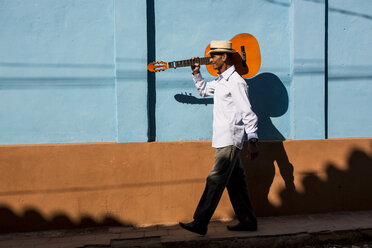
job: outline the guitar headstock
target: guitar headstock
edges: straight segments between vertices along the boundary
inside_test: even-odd
[[[167,69],[168,69],[168,63],[166,62],[160,61],[156,61],[158,62],[153,62],[148,64],[147,69],[152,72],[156,72],[163,71]]]

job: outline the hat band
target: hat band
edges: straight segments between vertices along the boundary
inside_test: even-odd
[[[210,48],[210,50],[228,50],[233,51],[233,49],[229,48]]]

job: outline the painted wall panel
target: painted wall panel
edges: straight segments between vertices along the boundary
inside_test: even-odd
[[[147,63],[147,30],[146,7],[146,0],[137,1],[125,0],[115,0],[115,22],[116,54],[116,73],[117,83],[116,87],[117,91],[117,116],[118,142],[147,142],[147,73],[146,69]]]
[[[253,79],[246,81],[250,86],[250,95],[261,90],[263,86],[268,83],[266,79],[272,76],[285,92],[287,97],[290,83],[289,50],[290,50],[289,1],[284,1],[284,6],[266,1],[169,1],[159,0],[155,2],[156,38],[156,54],[157,60],[170,61],[188,59],[194,56],[204,56],[205,49],[211,40],[228,40],[240,33],[250,33],[256,37],[261,47],[262,59],[262,67],[258,75]],[[192,81],[190,68],[180,68],[175,70],[162,72],[156,75],[156,91],[157,95],[156,116],[157,140],[196,140],[211,139],[212,133],[212,100],[201,99]],[[273,119],[277,126],[277,132],[268,129],[274,127],[271,118],[268,114],[269,110],[261,108],[262,120],[266,121],[261,130],[263,138],[274,138],[273,133],[277,136],[288,137],[290,133],[289,118],[289,112],[287,108]],[[271,101],[267,97],[272,95],[269,87],[261,98],[253,102]],[[207,80],[214,79],[206,71],[204,66],[202,73]]]
[[[95,0],[69,1],[40,0],[28,1],[5,1],[0,2],[0,125],[1,134],[0,139],[0,144],[26,144],[70,142],[90,142],[113,141],[115,137],[114,78],[113,49],[114,35],[113,24],[113,1],[99,1]]]
[[[308,139],[321,139],[325,138],[325,106],[324,102],[325,94],[324,90],[325,84],[325,7],[324,2],[303,0],[301,1],[293,1],[292,9],[293,15],[291,20],[293,27],[293,38],[292,42],[293,50],[291,61],[293,68],[293,79],[291,91],[292,125],[292,138],[301,140]]]
[[[372,137],[372,131],[371,124],[372,122],[372,64],[371,60],[372,56],[372,38],[371,34],[372,30],[372,2],[370,1],[350,1],[340,1],[330,0],[329,5],[329,137],[333,138],[346,137]]]
[[[371,125],[372,121],[372,64],[371,60],[372,56],[372,2],[367,0],[358,1],[358,5],[353,1],[342,1],[330,0],[329,5],[329,137],[335,138],[344,137],[372,137],[372,131]]]

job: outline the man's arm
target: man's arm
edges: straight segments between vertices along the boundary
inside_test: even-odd
[[[211,96],[214,94],[214,84],[212,83],[206,83],[204,79],[201,75],[200,70],[200,64],[198,63],[192,63],[191,68],[193,72],[192,74],[195,85],[200,95],[200,96],[204,97]],[[194,57],[190,59],[192,60],[196,59],[199,57]]]

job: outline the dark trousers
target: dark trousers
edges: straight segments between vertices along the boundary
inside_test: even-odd
[[[221,148],[217,148],[215,156],[215,163],[207,178],[204,192],[201,198],[194,215],[195,220],[205,225],[208,225],[217,206],[224,190],[226,186],[233,207],[238,220],[243,223],[256,224],[257,220],[254,214],[248,191],[246,180],[245,172],[240,159],[240,150],[234,146],[229,146]]]

